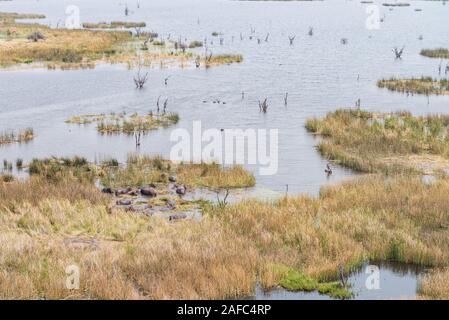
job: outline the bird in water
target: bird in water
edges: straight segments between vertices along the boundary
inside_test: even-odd
[[[328,176],[332,175],[333,172],[332,169],[328,163],[325,170],[325,172]]]

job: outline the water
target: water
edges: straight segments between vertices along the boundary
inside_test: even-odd
[[[248,2],[213,0],[170,0],[141,1],[139,10],[131,0],[127,2],[131,12],[129,17],[124,17],[124,2],[107,0],[92,1],[86,0],[15,0],[11,2],[0,2],[0,11],[42,13],[48,16],[43,22],[54,26],[63,24],[67,5],[79,5],[82,23],[114,20],[145,21],[150,29],[174,38],[181,36],[191,40],[212,39],[211,32],[223,32],[224,45],[220,46],[217,38],[210,47],[214,53],[242,53],[245,59],[242,64],[207,69],[151,69],[149,81],[143,91],[135,91],[132,79],[135,73],[122,66],[100,66],[93,70],[58,71],[36,70],[10,70],[0,72],[0,131],[33,126],[37,137],[27,144],[0,147],[0,158],[13,161],[17,158],[29,160],[35,157],[80,155],[92,160],[111,157],[124,161],[128,153],[135,151],[133,138],[124,136],[99,136],[93,126],[87,128],[64,124],[64,120],[73,115],[124,111],[144,113],[154,110],[158,96],[169,97],[168,111],[179,112],[181,119],[177,127],[192,129],[192,120],[201,120],[204,128],[279,128],[279,170],[275,176],[260,176],[254,168],[259,187],[284,194],[288,183],[290,194],[302,192],[316,194],[322,185],[338,182],[355,174],[349,170],[337,167],[330,178],[323,173],[327,162],[314,150],[318,140],[304,130],[305,119],[321,115],[340,107],[352,107],[357,99],[361,99],[363,108],[378,111],[408,110],[416,114],[447,112],[449,97],[431,97],[429,105],[426,97],[408,97],[376,88],[376,81],[382,77],[437,76],[438,61],[419,56],[421,48],[448,47],[449,31],[448,19],[449,7],[439,2],[412,2],[410,7],[389,9],[381,6],[381,14],[386,17],[379,30],[369,30],[365,27],[367,7],[357,1],[275,2]],[[169,140],[172,127],[152,132],[143,139],[140,152],[168,156],[172,145]],[[403,60],[395,60],[391,48],[406,45]],[[266,98],[270,101],[267,115],[259,113],[258,100]],[[256,39],[249,40],[251,27],[262,40],[259,46]],[[283,103],[284,92],[289,92],[289,102],[286,108]],[[295,45],[289,46],[288,35],[296,35]],[[226,105],[212,104],[213,99],[227,101]],[[309,26],[314,26],[314,36],[307,36]],[[342,38],[348,38],[347,46],[340,43]],[[165,87],[164,79],[169,76],[169,85]],[[269,42],[264,41],[266,33],[270,33]],[[240,99],[242,90],[246,93],[245,100]],[[423,12],[415,12],[414,8],[422,8]],[[240,32],[245,39],[240,42]]]
[[[389,263],[374,263],[379,269],[379,281],[377,287],[376,282],[371,282],[369,278],[372,274],[367,271],[368,263],[359,270],[350,276],[347,280],[351,285],[351,291],[355,294],[354,299],[360,300],[411,299],[415,299],[417,291],[419,279],[419,275],[424,272],[422,268],[410,265],[389,262]],[[264,292],[258,286],[254,299],[259,300],[328,300],[333,299],[326,295],[321,295],[317,292],[292,292],[282,289],[276,289],[269,292]],[[366,284],[368,279],[368,287]]]

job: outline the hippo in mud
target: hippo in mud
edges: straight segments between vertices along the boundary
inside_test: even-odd
[[[149,186],[145,186],[140,189],[140,193],[145,196],[152,197],[156,197],[157,195],[157,193],[154,187]]]
[[[181,186],[177,186],[176,189],[176,193],[181,196],[186,194],[187,190],[187,189],[185,185]]]

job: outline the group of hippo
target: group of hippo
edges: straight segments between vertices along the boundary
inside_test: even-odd
[[[154,208],[147,204],[136,204],[135,199],[125,198],[119,198],[116,202],[116,206],[132,211],[142,213],[148,215],[152,215],[157,212],[171,211],[176,209],[176,201],[171,199],[167,200],[167,206],[165,207]],[[126,196],[136,197],[141,196],[148,198],[156,198],[158,195],[155,184],[149,184],[138,189],[134,189],[130,187],[113,190],[112,188],[108,187],[103,188],[101,192],[113,195],[117,197]],[[173,187],[177,195],[181,197],[187,193],[187,187],[184,185],[175,184],[177,180],[175,176],[169,176],[169,182],[174,183]],[[182,219],[188,218],[186,213],[175,213],[168,217],[170,221]]]

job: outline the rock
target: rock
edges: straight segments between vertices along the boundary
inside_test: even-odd
[[[130,208],[131,211],[138,212],[143,212],[151,208],[150,207],[150,206],[146,204],[142,204],[144,205],[132,205]]]
[[[112,194],[113,194],[113,192],[112,188],[103,188],[102,191],[103,193]]]
[[[169,221],[173,221],[185,219],[187,218],[187,214],[183,213],[178,213],[176,214],[170,215],[169,217]]]
[[[136,190],[132,190],[127,193],[127,194],[131,196],[138,196],[139,194],[140,193]]]
[[[120,206],[130,206],[132,203],[132,201],[128,199],[121,199],[117,201],[116,204]]]
[[[171,199],[170,198],[167,202],[167,206],[171,209],[177,208],[176,207],[176,201],[175,201]]]
[[[171,176],[167,179],[169,179],[169,182],[175,183],[177,180],[178,179],[174,176]]]
[[[156,197],[157,195],[157,191],[153,188],[155,187],[148,186],[141,188],[141,190],[140,191],[142,195],[152,197]]]
[[[115,191],[115,195],[117,196],[124,195],[128,193],[128,190],[126,189],[118,189]]]
[[[178,186],[176,189],[176,193],[179,195],[185,195],[186,193],[186,187],[184,186]]]

